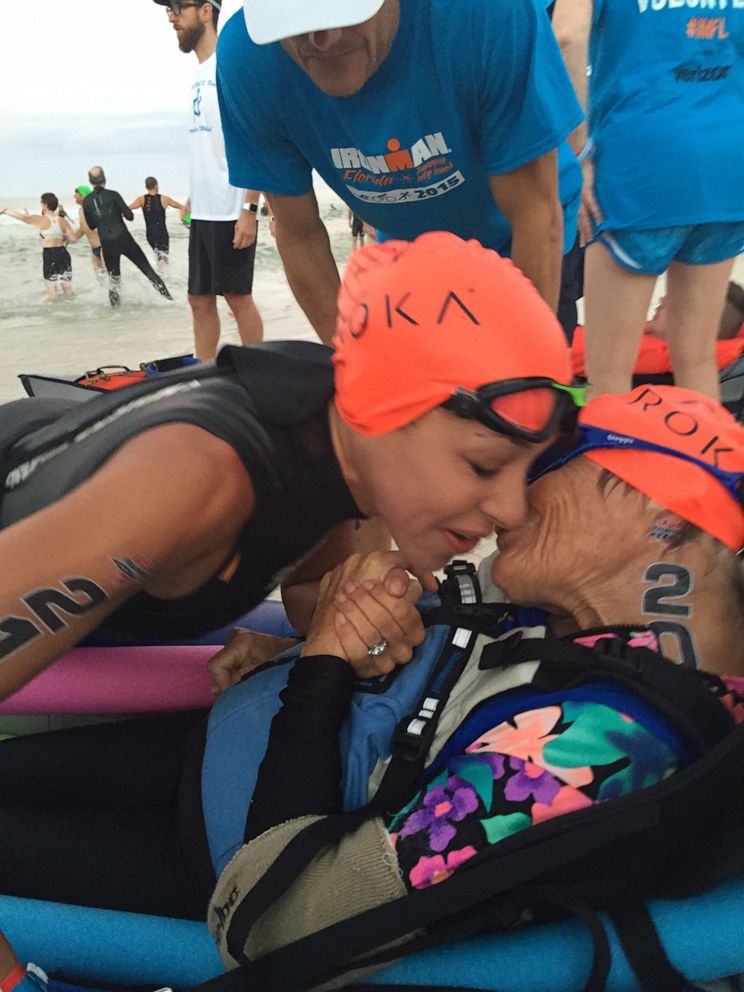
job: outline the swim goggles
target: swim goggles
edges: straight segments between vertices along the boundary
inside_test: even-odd
[[[554,434],[559,427],[573,429],[578,411],[586,403],[586,388],[563,385],[547,377],[531,377],[505,380],[486,384],[473,391],[460,387],[441,405],[463,419],[475,419],[489,428],[513,439],[535,443],[545,441]]]
[[[744,506],[744,472],[727,471],[679,450],[636,438],[632,436],[581,423],[578,427],[578,435],[574,440],[575,447],[545,467],[540,466],[529,477],[530,484],[546,474],[561,467],[578,456],[595,449],[617,449],[635,451],[644,451],[663,454],[691,463],[703,469],[715,478],[740,505]]]

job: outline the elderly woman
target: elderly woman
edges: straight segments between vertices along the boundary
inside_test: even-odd
[[[352,901],[331,898],[320,877],[300,912],[289,890],[278,917],[258,923],[255,937],[265,951],[284,943],[285,922],[294,936],[441,878],[458,867],[452,851],[481,850],[501,835],[481,822],[509,816],[518,828],[628,792],[634,780],[650,785],[684,763],[677,737],[625,688],[565,693],[547,712],[528,684],[521,706],[486,712],[476,725],[469,718],[476,705],[519,683],[478,667],[489,642],[498,644],[518,627],[531,645],[549,641],[570,650],[604,640],[665,655],[695,672],[743,674],[740,646],[744,631],[738,551],[744,541],[744,519],[738,488],[744,473],[744,430],[711,400],[669,387],[594,400],[581,415],[579,446],[531,486],[531,509],[523,524],[500,528],[501,553],[489,567],[494,581],[521,607],[505,607],[503,592],[490,588],[489,638],[479,639],[452,689],[418,776],[373,824],[371,862],[385,867],[383,874],[347,888]],[[411,662],[383,679],[368,679],[379,641],[388,640],[402,661],[423,638],[423,628],[404,597],[388,596],[379,581],[391,563],[374,557],[352,559],[326,577],[302,657],[265,665],[221,696],[212,711],[206,734],[189,739],[200,718],[188,715],[60,732],[6,742],[0,748],[3,838],[0,854],[0,892],[199,919],[217,875],[210,921],[228,966],[235,962],[224,946],[236,877],[244,893],[256,879],[254,865],[267,866],[308,819],[362,807],[380,783],[398,725],[410,713],[417,714],[448,627],[433,627]],[[425,820],[433,767],[440,787],[463,761],[509,768],[487,800],[468,799],[468,808],[427,849],[416,822]],[[541,739],[562,719],[553,749],[572,751],[572,726],[589,728],[590,738],[569,760],[548,754]],[[516,801],[509,782],[522,769],[545,787]],[[344,880],[354,843],[331,855],[332,878]],[[705,677],[733,706],[733,688],[711,675]],[[629,720],[616,718],[618,697]]]
[[[577,444],[539,476],[530,489],[530,512],[523,525],[498,532],[500,553],[490,564],[490,601],[508,598],[540,612],[512,609],[491,647],[481,638],[444,703],[419,777],[392,806],[387,792],[376,816],[310,864],[247,933],[231,923],[237,909],[282,850],[320,818],[362,805],[379,784],[399,718],[428,721],[438,704],[428,668],[413,660],[382,696],[390,716],[375,719],[363,710],[363,691],[354,681],[354,669],[366,663],[358,645],[369,638],[368,563],[339,567],[325,584],[310,634],[292,671],[270,734],[251,804],[247,809],[246,842],[224,869],[211,904],[209,922],[227,966],[235,966],[238,946],[251,960],[333,923],[447,878],[490,845],[533,824],[618,797],[666,778],[689,760],[671,726],[624,685],[565,686],[549,698],[531,682],[545,642],[559,656],[610,641],[610,658],[638,649],[680,664],[697,683],[698,672],[717,673],[722,680],[700,677],[700,683],[726,700],[738,720],[744,719],[741,643],[744,630],[742,567],[737,554],[744,543],[741,485],[744,478],[744,430],[718,405],[700,395],[670,387],[640,388],[629,394],[596,398],[581,412]],[[214,709],[204,768],[215,770],[219,740],[223,755],[237,739],[239,707],[227,695]],[[522,636],[522,665],[494,669],[493,648],[513,636],[516,627]],[[208,805],[220,796],[205,779],[204,803],[213,856],[225,835]],[[340,624],[334,615],[340,604],[347,621]]]

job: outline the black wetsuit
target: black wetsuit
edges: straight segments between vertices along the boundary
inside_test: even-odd
[[[0,886],[7,895],[204,921],[208,901],[216,880],[211,866],[200,804],[200,774],[206,723],[202,710],[20,736],[3,744],[0,760],[0,817],[4,836],[0,849]]]
[[[139,245],[135,241],[123,220],[133,220],[133,214],[118,192],[98,186],[83,200],[83,209],[87,224],[92,229],[96,229],[100,237],[105,264],[109,274],[109,297],[112,307],[120,304],[120,261],[122,255],[128,258],[150,281],[160,294],[169,299],[172,298],[164,282],[151,266]]]
[[[210,855],[201,801],[201,775],[208,724],[203,711],[169,714],[23,736],[4,742],[0,752],[0,817],[4,838],[0,850],[0,890],[6,895],[203,921],[216,878]],[[304,759],[319,771],[315,779],[302,778],[272,724],[272,746],[261,769],[261,781],[270,782],[278,767],[289,759],[291,788],[280,788],[282,808],[318,811],[336,796],[341,773],[337,729],[343,720],[353,685],[349,667],[313,659],[306,673],[301,666],[294,670],[290,704],[279,716],[295,749],[311,741],[311,751]],[[259,789],[251,807],[250,830],[253,837],[262,822],[277,823],[276,805],[267,789]]]
[[[169,249],[169,236],[166,225],[166,213],[160,194],[144,194],[143,212],[146,228],[146,237],[149,245],[155,252],[159,260],[168,255]]]
[[[173,373],[82,404],[30,398],[4,405],[0,413],[0,463],[4,484],[0,506],[0,525],[7,526],[56,501],[89,477],[124,443],[145,430],[166,423],[183,422],[197,425],[230,444],[239,455],[251,479],[256,503],[253,515],[237,539],[240,562],[228,581],[215,576],[192,595],[176,600],[158,600],[142,592],[127,602],[98,628],[120,638],[128,633],[152,636],[157,642],[198,636],[233,622],[263,599],[279,582],[280,573],[307,553],[336,524],[359,514],[342,476],[332,448],[326,409],[334,391],[330,348],[307,342],[277,342],[247,348],[223,347],[217,363]]]

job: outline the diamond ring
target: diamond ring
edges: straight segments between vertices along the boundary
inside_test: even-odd
[[[388,647],[388,642],[384,639],[383,639],[368,648],[368,655],[372,657],[376,657],[382,654]]]

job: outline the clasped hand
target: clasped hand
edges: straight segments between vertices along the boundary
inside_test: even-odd
[[[424,640],[425,633],[420,614],[414,605],[421,593],[421,585],[402,568],[397,552],[374,552],[363,556],[354,555],[325,575],[320,585],[319,594],[309,633],[301,655],[330,654],[342,657],[351,664],[357,677],[366,679],[389,673],[394,667],[410,662],[414,648]],[[369,656],[369,648],[383,641],[387,643],[384,651],[376,656]]]
[[[308,636],[301,655],[329,654],[341,657],[352,665],[358,678],[366,679],[389,673],[395,667],[410,661],[414,648],[424,640],[424,627],[415,604],[421,593],[421,585],[405,571],[396,552],[375,552],[365,555],[353,555],[325,575],[320,584],[318,598]],[[296,639],[263,634],[235,627],[224,647],[209,661],[213,693],[219,693],[237,683],[248,673],[264,664],[281,651],[297,643]],[[388,642],[385,650],[377,656],[369,656],[369,648],[383,641]]]

